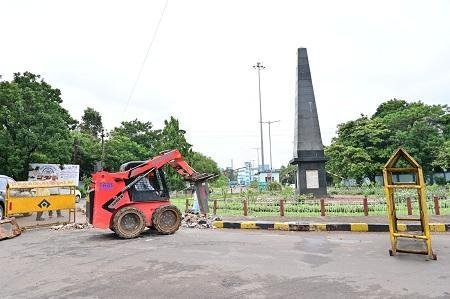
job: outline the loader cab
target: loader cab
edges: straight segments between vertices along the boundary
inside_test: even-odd
[[[165,201],[169,200],[169,192],[166,183],[165,179],[165,175],[162,169],[156,169],[148,174],[147,176],[142,178],[133,185],[129,190],[129,194],[131,201],[136,202],[159,201]],[[143,161],[133,161],[124,164],[120,166],[120,171],[126,171],[139,165],[145,162]],[[137,178],[131,178],[125,181],[126,185],[131,183]]]

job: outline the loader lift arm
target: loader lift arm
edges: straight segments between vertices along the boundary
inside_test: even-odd
[[[212,174],[205,174],[199,173],[186,163],[186,162],[179,151],[175,149],[175,150],[166,151],[155,157],[127,171],[122,173],[127,179],[133,178],[146,172],[152,169],[158,169],[162,167],[167,164],[171,166],[175,171],[182,176],[184,180],[194,182],[200,181],[204,181],[212,177]]]

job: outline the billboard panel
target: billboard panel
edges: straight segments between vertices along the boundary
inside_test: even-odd
[[[73,181],[77,187],[79,183],[79,165],[71,165],[67,164],[63,165],[55,164],[33,163],[28,166],[30,166],[30,170],[28,174],[28,180],[56,180]]]

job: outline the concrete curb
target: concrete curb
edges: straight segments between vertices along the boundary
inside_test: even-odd
[[[212,225],[216,228],[245,229],[258,229],[271,230],[294,231],[342,231],[365,232],[389,232],[389,224],[352,223],[311,223],[289,222],[257,221],[214,221]],[[430,232],[445,232],[450,231],[450,223],[430,223]],[[421,226],[416,224],[398,224],[398,231],[421,231]]]

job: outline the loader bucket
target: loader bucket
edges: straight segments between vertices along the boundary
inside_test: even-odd
[[[209,191],[208,184],[207,180],[203,181],[198,181],[194,183],[199,206],[201,214],[207,214],[209,211],[208,205]]]
[[[0,220],[0,240],[12,238],[17,236],[21,234],[21,231],[15,219],[13,218],[5,218],[7,219]]]

